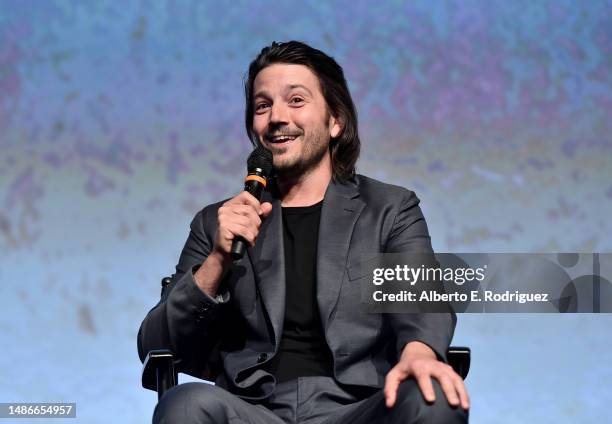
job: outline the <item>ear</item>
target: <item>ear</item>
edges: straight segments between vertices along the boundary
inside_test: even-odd
[[[335,138],[339,136],[341,133],[343,129],[343,125],[341,121],[337,118],[330,114],[329,122],[330,134],[331,138]]]

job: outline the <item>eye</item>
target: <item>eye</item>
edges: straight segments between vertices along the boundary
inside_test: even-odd
[[[264,110],[265,108],[269,107],[269,104],[267,103],[262,102],[255,105],[255,110],[256,112],[260,112]]]
[[[290,99],[290,103],[295,104],[300,104],[304,102],[304,100],[302,98],[298,97],[294,97]]]

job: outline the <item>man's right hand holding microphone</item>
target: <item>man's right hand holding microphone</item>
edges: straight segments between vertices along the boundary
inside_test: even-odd
[[[272,212],[272,204],[268,202],[260,203],[261,194],[267,183],[267,179],[271,174],[273,169],[271,152],[259,145],[250,155],[247,161],[248,174],[246,178],[244,191],[226,202],[218,210],[218,226],[212,251],[194,275],[195,281],[199,288],[210,296],[215,298],[219,286],[225,273],[231,266],[234,259],[241,258],[244,253],[244,243],[254,246],[263,220]]]

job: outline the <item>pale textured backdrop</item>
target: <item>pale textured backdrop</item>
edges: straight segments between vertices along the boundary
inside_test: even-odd
[[[139,386],[140,365],[136,352],[136,333],[143,316],[158,301],[160,277],[171,274],[194,214],[204,205],[239,192],[249,144],[243,130],[242,78],[250,60],[272,40],[300,39],[333,55],[343,66],[359,110],[363,149],[359,172],[415,190],[421,199],[436,251],[546,252],[612,250],[612,7],[611,1],[518,1],[308,2],[298,7],[296,2],[106,1],[4,1],[0,1],[0,337],[3,365],[0,371],[0,401],[75,401],[80,423],[140,423],[149,421],[156,397]],[[472,418],[475,423],[604,422],[609,414],[612,375],[611,316],[461,315],[454,343],[473,347],[473,366],[468,382],[473,400]]]

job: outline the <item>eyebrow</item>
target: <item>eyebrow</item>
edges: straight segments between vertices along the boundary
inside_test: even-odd
[[[284,92],[290,91],[296,88],[300,88],[304,90],[311,96],[312,96],[312,92],[305,86],[301,84],[293,84],[286,86]],[[255,94],[253,98],[256,98],[261,96],[265,97],[269,97],[264,89]]]

